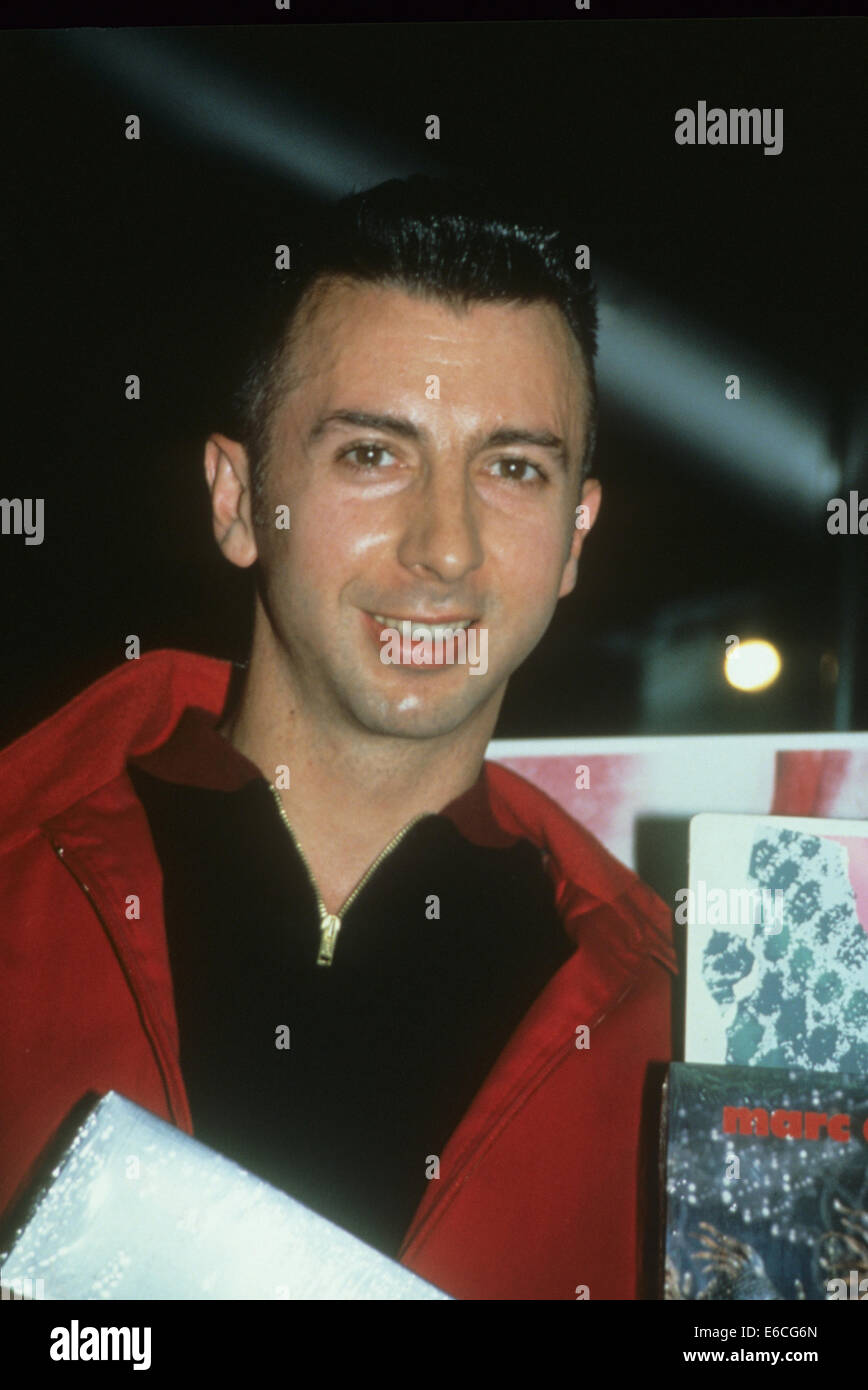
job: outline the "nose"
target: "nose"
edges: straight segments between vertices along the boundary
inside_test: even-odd
[[[482,564],[484,555],[472,493],[463,469],[435,468],[430,469],[423,487],[408,496],[408,512],[398,550],[398,558],[406,568],[453,584]]]

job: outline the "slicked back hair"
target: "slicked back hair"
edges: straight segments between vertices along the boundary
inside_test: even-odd
[[[405,180],[394,179],[347,197],[304,219],[291,246],[291,269],[273,276],[240,387],[233,397],[233,431],[246,448],[251,465],[254,506],[258,510],[276,410],[292,383],[292,350],[308,316],[298,310],[313,303],[312,290],[331,278],[396,288],[467,307],[475,303],[549,303],[560,309],[581,351],[589,395],[581,478],[588,476],[596,434],[597,397],[594,364],[597,330],[596,293],[588,271],[575,269],[574,256],[558,231],[532,224],[505,196],[481,189],[480,184],[415,175]]]

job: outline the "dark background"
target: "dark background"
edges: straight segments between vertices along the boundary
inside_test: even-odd
[[[123,659],[126,635],[138,634],[143,651],[169,645],[244,660],[249,635],[250,579],[223,562],[213,542],[200,458],[207,431],[222,424],[255,289],[265,279],[296,212],[309,203],[398,174],[471,168],[518,182],[528,199],[589,247],[603,298],[627,308],[678,361],[651,406],[639,387],[654,351],[630,360],[637,386],[603,384],[597,471],[604,481],[604,510],[583,554],[578,592],[562,604],[549,634],[510,688],[497,732],[500,736],[775,731],[866,728],[868,695],[862,637],[868,536],[828,536],[825,500],[857,487],[865,497],[864,226],[857,211],[864,139],[864,27],[839,19],[327,25],[6,32],[0,53],[3,154],[2,496],[45,498],[45,543],[0,536],[4,626],[0,743],[9,741]],[[685,398],[679,362],[703,372],[722,347],[743,393],[728,411],[760,411],[771,394],[794,405],[841,481],[822,495],[773,426],[741,460],[719,419]],[[702,100],[723,106],[784,107],[784,152],[772,158],[756,147],[677,147],[673,112]],[[783,654],[783,674],[765,693],[733,692],[721,676],[726,635],[772,639]],[[141,116],[142,140],[124,139],[126,114]],[[124,378],[140,375],[142,400],[125,401]],[[423,138],[429,112],[441,117],[440,142]]]

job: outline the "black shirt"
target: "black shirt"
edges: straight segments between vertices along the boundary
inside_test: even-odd
[[[229,790],[185,784],[145,771],[146,758],[128,768],[147,814],[164,878],[164,909],[180,1037],[180,1059],[196,1137],[386,1253],[395,1256],[446,1142],[525,1012],[574,949],[560,923],[539,851],[525,839],[496,846],[475,843],[445,814],[426,816],[413,827],[374,872],[346,913],[331,966],[317,965],[319,918],[313,885],[265,780],[253,767],[250,780]],[[232,759],[240,756],[212,731]]]

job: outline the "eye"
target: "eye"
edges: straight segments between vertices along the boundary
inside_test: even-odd
[[[384,445],[369,443],[356,443],[342,451],[339,457],[348,461],[350,466],[360,471],[374,472],[382,466],[384,458],[395,461],[394,456]]]
[[[495,461],[492,466],[493,470],[503,470],[495,476],[503,477],[506,481],[521,483],[548,482],[547,475],[540,466],[525,458],[517,457],[505,457]]]

